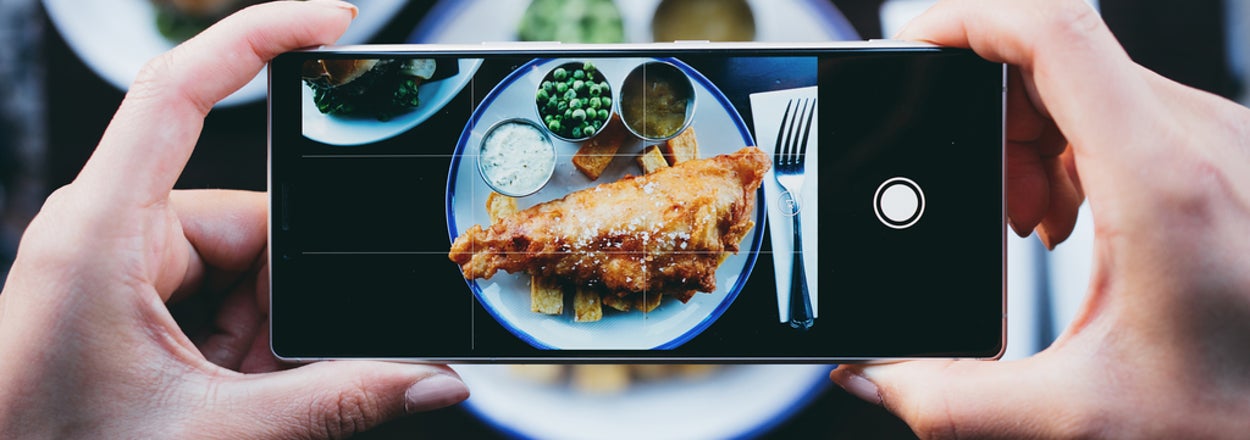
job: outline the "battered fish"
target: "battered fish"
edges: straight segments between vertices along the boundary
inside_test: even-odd
[[[491,278],[499,269],[512,273],[524,271],[533,275],[557,277],[568,284],[602,287],[623,294],[647,291],[716,290],[715,272],[725,252],[738,252],[741,240],[754,226],[751,216],[759,186],[770,164],[769,157],[757,148],[747,147],[731,154],[684,162],[644,176],[627,177],[618,181],[571,193],[560,199],[533,206],[502,219],[485,229],[476,224],[455,239],[448,257],[460,266],[466,279]]]

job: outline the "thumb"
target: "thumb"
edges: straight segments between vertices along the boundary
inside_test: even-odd
[[[1079,431],[1091,425],[1086,422],[1095,412],[1081,408],[1081,402],[1089,400],[1075,396],[1076,390],[1066,385],[1060,369],[1043,368],[1046,360],[1035,357],[1027,360],[1003,362],[964,360],[926,360],[877,365],[842,365],[831,373],[831,378],[850,393],[869,402],[881,405],[904,421],[920,438],[1031,438],[1039,436],[1051,438],[1080,438],[1087,433]]]
[[[227,416],[213,419],[233,421],[228,437],[262,439],[311,438],[344,438],[407,414],[443,408],[466,399],[469,393],[457,374],[446,366],[422,365],[359,361],[328,361],[315,363],[289,370],[249,376],[221,385]]]

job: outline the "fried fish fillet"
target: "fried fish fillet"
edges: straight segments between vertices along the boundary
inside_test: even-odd
[[[749,146],[731,154],[683,162],[648,175],[630,177],[572,193],[560,199],[539,204],[502,219],[485,229],[477,224],[455,239],[448,257],[460,266],[466,279],[491,278],[498,270],[556,277],[571,285],[600,286],[615,292],[670,291],[690,289],[711,293],[716,288],[715,271],[724,252],[737,252],[742,238],[755,226],[751,217],[758,189],[770,163],[766,153]]]

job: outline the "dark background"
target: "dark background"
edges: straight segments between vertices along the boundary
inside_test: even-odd
[[[6,229],[0,235],[0,274],[6,273],[17,235],[49,191],[71,181],[93,149],[123,95],[89,70],[67,47],[40,10],[32,22],[7,22],[5,32],[17,34],[17,44],[4,49],[19,60],[42,60],[42,69],[34,69],[23,77],[43,86],[18,95],[40,97],[46,105],[40,114],[8,116],[7,120],[32,121],[42,127],[0,126],[0,182],[9,194],[2,214]],[[1136,61],[1175,80],[1225,96],[1236,96],[1241,87],[1228,72],[1221,1],[1217,0],[1172,1],[1166,0],[1101,0],[1101,9],[1105,20]],[[204,133],[178,184],[178,188],[216,188],[265,189],[265,133],[263,104],[214,111],[206,120]],[[769,435],[781,438],[804,436],[867,438],[911,438],[908,428],[884,410],[862,402],[833,387],[798,414]],[[457,436],[486,437],[498,435],[468,412],[454,407],[393,422],[360,438],[441,437]],[[877,0],[833,0],[863,38],[881,38]],[[429,1],[415,1],[378,36],[376,42],[401,42],[433,3]],[[32,129],[41,130],[42,154],[32,154],[7,139]],[[5,63],[1,68],[8,76],[17,65]],[[13,165],[35,156],[34,165]]]

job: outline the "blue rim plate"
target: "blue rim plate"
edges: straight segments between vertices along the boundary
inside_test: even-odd
[[[547,385],[530,382],[501,365],[456,365],[456,370],[474,393],[462,406],[506,436],[514,438],[676,438],[752,438],[767,433],[799,412],[830,387],[829,373],[835,365],[728,365],[706,377],[694,379],[678,378],[636,383],[619,394],[601,396],[572,390],[568,384]]]
[[[765,210],[762,194],[757,194],[754,229],[741,244],[742,251],[728,258],[717,271],[717,290],[709,294],[699,293],[686,304],[668,298],[655,310],[648,313],[605,310],[603,320],[590,323],[575,323],[571,309],[559,316],[543,315],[529,311],[529,275],[500,273],[488,280],[466,280],[475,297],[498,322],[519,338],[539,349],[670,349],[682,345],[711,325],[732,303],[743,287],[753,268],[762,240]],[[478,105],[459,138],[449,170],[446,204],[449,237],[452,241],[464,230],[475,224],[490,224],[484,204],[490,189],[479,175],[472,150],[479,144],[486,128],[500,120],[519,117],[537,119],[532,97],[547,70],[561,64],[581,59],[539,59],[523,65],[504,78]],[[702,158],[732,152],[755,143],[742,118],[728,100],[708,79],[691,67],[676,59],[660,59],[675,65],[689,75],[695,86],[698,105],[692,125],[696,130]],[[570,192],[617,180],[626,174],[640,174],[632,156],[642,149],[641,141],[623,144],[620,154],[597,181],[591,182],[571,165],[570,159],[577,149],[577,144],[556,140],[557,167],[551,181],[543,190],[531,196],[517,199],[518,207],[524,209],[535,204],[559,198]],[[600,58],[592,60],[606,76],[615,94],[628,71],[651,58],[615,59]],[[469,161],[461,167],[461,158]]]
[[[161,36],[155,25],[156,11],[150,0],[83,1],[79,0],[43,0],[43,6],[51,22],[74,53],[97,75],[119,90],[126,91],[144,65],[151,59],[173,48],[177,43]],[[406,4],[406,0],[351,0],[359,9],[359,13],[350,26],[338,40],[338,44],[359,44],[367,42],[393,18]],[[229,107],[261,101],[266,97],[266,74],[264,70],[240,89],[220,101],[216,107]]]
[[[458,60],[458,71],[455,75],[435,81],[425,82],[418,87],[420,104],[410,112],[398,115],[387,121],[380,121],[367,117],[342,117],[323,114],[317,109],[313,99],[313,92],[306,84],[302,88],[301,129],[304,137],[326,144],[341,146],[353,146],[372,143],[393,137],[411,129],[435,114],[458,95],[463,88],[471,82],[475,73],[482,63],[483,59],[463,58]]]
[[[411,34],[407,41],[417,43],[480,43],[484,41],[510,41],[515,39],[520,18],[531,0],[443,0],[434,5]],[[748,0],[756,19],[756,40],[779,42],[860,40],[859,36],[852,25],[829,0]],[[624,22],[626,42],[640,43],[652,41],[650,22],[660,0],[616,1]]]

